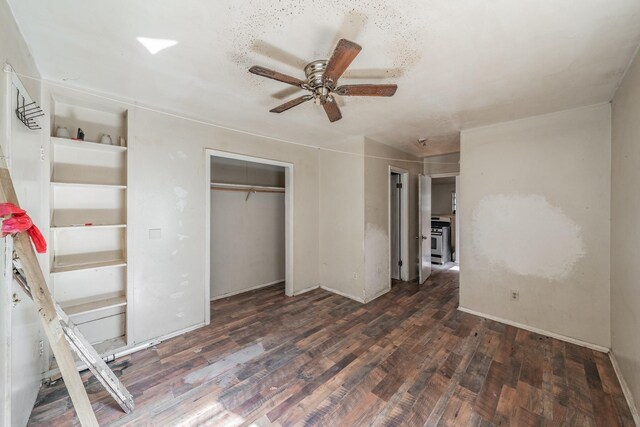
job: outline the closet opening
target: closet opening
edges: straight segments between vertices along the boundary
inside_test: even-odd
[[[282,290],[288,296],[293,295],[292,271],[292,227],[291,214],[292,164],[213,150],[207,150],[207,271],[208,295],[207,302],[247,292],[269,286]]]

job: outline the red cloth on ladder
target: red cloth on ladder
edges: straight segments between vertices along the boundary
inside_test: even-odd
[[[2,221],[1,229],[2,237],[7,235],[26,231],[34,245],[38,253],[46,253],[47,244],[41,233],[24,210],[11,203],[0,203],[0,216],[3,217],[10,216]]]

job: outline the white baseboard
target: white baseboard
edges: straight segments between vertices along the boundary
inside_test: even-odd
[[[324,285],[320,285],[320,288],[325,290],[336,294],[353,300],[364,304],[365,302],[362,298],[358,298],[340,291],[331,288]]]
[[[386,289],[384,289],[376,294],[370,298],[365,298],[365,303],[368,303],[387,293],[392,289],[390,287]]]
[[[614,354],[613,351],[609,351],[609,357],[613,367],[622,389],[624,395],[634,420],[636,426],[640,427],[640,415],[636,406],[634,398],[623,376]]]
[[[523,329],[532,332],[584,347],[604,353],[608,353],[610,349],[606,347],[576,339],[530,326],[491,315],[486,314],[462,307],[458,307],[458,310],[470,314],[496,321],[505,324]]]
[[[297,291],[294,292],[293,295],[296,296],[300,295],[305,293],[319,288],[321,286],[319,285],[314,285],[307,288]]]
[[[236,291],[231,292],[216,296],[210,299],[210,301],[212,301],[232,296],[246,292],[259,289],[265,287],[273,285],[279,283],[285,282],[285,279],[280,279],[282,280],[278,280],[258,285],[248,288]]]

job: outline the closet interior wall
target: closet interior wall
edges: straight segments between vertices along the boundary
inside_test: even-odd
[[[213,300],[285,281],[285,170],[281,167],[213,156],[211,160],[211,247],[210,298]]]

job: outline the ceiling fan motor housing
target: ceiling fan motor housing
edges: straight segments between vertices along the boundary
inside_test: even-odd
[[[310,89],[314,90],[325,85],[324,74],[327,64],[327,60],[316,60],[306,65],[304,70],[307,78],[307,83]]]
[[[306,65],[305,70],[305,74],[307,78],[307,85],[314,95],[314,101],[318,104],[323,104],[327,102],[332,102],[333,98],[330,94],[334,88],[332,82],[325,79],[324,75],[328,60],[316,60]]]

